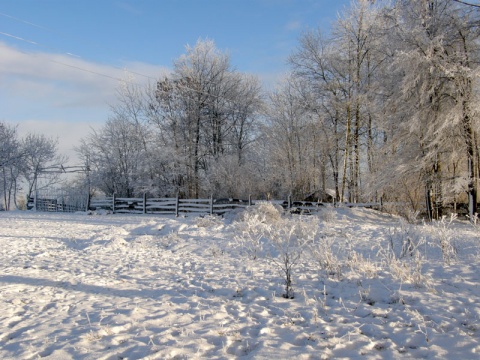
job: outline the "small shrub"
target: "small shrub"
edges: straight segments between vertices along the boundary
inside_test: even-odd
[[[317,238],[315,237],[309,245],[309,252],[313,259],[320,268],[321,269],[326,271],[330,275],[334,275],[341,276],[341,263],[339,258],[334,250],[334,244],[335,238],[332,236],[328,236],[324,235]]]
[[[237,246],[249,259],[255,260],[260,257],[264,256],[263,251],[264,235],[269,224],[273,224],[282,220],[283,209],[280,207],[271,203],[265,202],[261,202],[253,206],[247,208],[236,215],[234,226],[239,234],[234,239]]]
[[[410,283],[417,287],[428,286],[429,282],[427,277],[422,271],[423,266],[425,262],[424,257],[419,253],[421,252],[416,252],[413,258],[408,261],[394,261],[390,263],[390,269],[394,276],[398,278],[403,282]]]
[[[414,250],[411,257],[398,258],[393,252],[392,247],[388,247],[385,249],[380,249],[378,254],[384,261],[393,278],[399,280],[403,283],[410,283],[417,287],[429,286],[429,279],[423,272],[423,266],[425,263],[425,258],[417,248]],[[424,238],[417,246],[425,242]]]
[[[216,215],[212,214],[214,215],[207,215],[199,217],[196,220],[196,226],[200,228],[201,227],[206,228],[210,227],[214,227],[222,225],[222,220],[220,216]]]
[[[397,215],[403,218],[409,223],[414,223],[418,222],[419,210],[414,210],[410,207],[409,207],[403,202],[392,201],[383,204],[383,211],[390,214]]]
[[[256,217],[261,223],[268,224],[274,223],[279,221],[282,219],[283,209],[281,206],[268,202],[260,202],[252,206],[248,207],[243,211],[237,214],[235,221],[238,222],[248,222],[249,218]]]
[[[413,256],[415,252],[420,244],[424,244],[424,239],[420,231],[418,231],[418,227],[409,222],[405,219],[401,218],[398,226],[391,230],[388,237],[390,250],[391,250],[390,255],[392,255],[397,259],[401,259],[408,255]]]
[[[246,256],[251,259],[255,260],[262,255],[263,244],[262,242],[264,230],[264,225],[258,218],[258,216],[253,216],[248,218],[245,222],[239,223],[237,225],[237,229],[240,233],[240,235],[235,236],[234,239],[237,245]]]
[[[336,215],[337,213],[335,209],[332,205],[327,205],[323,208],[322,208],[318,215],[320,219],[326,222],[332,222],[336,219]]]
[[[444,264],[449,265],[457,259],[457,255],[458,251],[455,239],[453,232],[451,228],[453,223],[457,218],[456,214],[452,214],[448,220],[446,216],[443,216],[439,221],[434,221],[428,226],[433,238],[433,243],[441,249]]]
[[[470,217],[468,214],[467,217],[469,219],[470,223],[474,228],[474,229],[479,230],[480,228],[480,219],[478,214],[476,212],[474,215]]]
[[[378,276],[378,272],[379,270],[378,265],[374,262],[372,262],[370,258],[366,258],[360,253],[355,251],[351,251],[348,258],[347,264],[350,269],[356,273],[360,273],[369,278],[374,278]]]

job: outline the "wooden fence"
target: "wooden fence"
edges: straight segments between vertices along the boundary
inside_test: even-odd
[[[213,197],[202,199],[181,199],[177,197],[173,198],[148,198],[145,196],[142,198],[117,198],[116,196],[100,199],[92,199],[90,205],[90,209],[94,210],[101,209],[112,211],[112,213],[160,214],[173,214],[177,215],[182,214],[222,214],[235,209],[244,208],[255,204],[258,200],[252,200],[250,196],[248,200],[234,199],[213,199]],[[318,211],[326,206],[331,204],[317,202],[301,201],[292,201],[289,196],[286,201],[280,200],[269,201],[281,206],[292,213],[301,214],[309,214]],[[382,205],[381,202],[373,202],[369,203],[349,203],[333,204],[349,207],[364,207],[381,209]]]
[[[90,203],[90,209],[95,210],[102,209],[112,211],[112,213],[160,214],[174,214],[177,216],[180,214],[223,214],[228,211],[241,208],[245,208],[253,204],[251,197],[247,200],[235,199],[213,199],[213,197],[202,199],[180,199],[179,197],[171,198],[148,198],[144,196],[141,198],[118,198],[114,196],[101,199],[92,199]]]
[[[201,199],[182,199],[178,197],[168,198],[149,198],[145,195],[139,198],[109,197],[91,199],[89,207],[87,208],[86,196],[63,196],[38,197],[30,199],[28,208],[46,212],[71,212],[93,210],[106,210],[114,213],[147,214],[172,214],[178,216],[182,214],[198,215],[215,214],[221,215],[229,211],[237,209],[242,209],[255,204],[259,200],[245,199],[236,199],[228,198],[214,199],[213,197]],[[306,201],[292,201],[291,196],[285,200],[277,200],[269,201],[281,206],[286,210],[295,214],[308,214],[316,212],[328,205],[333,205],[330,203],[326,203]],[[374,202],[369,203],[348,203],[332,204],[336,206],[357,207],[367,207],[381,209],[382,203]]]
[[[52,194],[44,193],[42,194],[37,192],[33,197],[27,199],[27,209],[29,210],[33,209],[37,211],[48,212],[68,212],[87,211],[87,195],[78,193],[72,194],[58,193]]]

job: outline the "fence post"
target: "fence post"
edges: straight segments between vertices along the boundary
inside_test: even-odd
[[[251,206],[252,204],[252,200],[251,193],[248,198],[248,206]]]
[[[146,207],[147,197],[145,192],[143,195],[143,214],[146,214]]]
[[[179,215],[179,195],[177,192],[176,196],[175,207],[175,216],[178,217]]]
[[[35,212],[36,211],[38,211],[37,204],[38,206],[37,202],[38,194],[38,190],[35,190],[34,205]]]
[[[113,193],[112,198],[112,214],[116,213],[115,212],[115,202],[116,200],[115,193]]]
[[[288,195],[287,200],[287,205],[289,211],[291,208],[291,195]]]
[[[213,215],[213,194],[211,194],[210,197],[210,215]]]

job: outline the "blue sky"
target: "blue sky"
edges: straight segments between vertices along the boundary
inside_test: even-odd
[[[40,132],[60,139],[60,150],[74,159],[73,147],[90,132],[90,127],[99,128],[109,115],[109,106],[115,102],[115,91],[119,84],[116,78],[125,78],[125,69],[154,79],[169,71],[174,60],[184,53],[186,44],[193,45],[200,39],[213,39],[219,49],[230,53],[232,65],[239,71],[258,75],[266,86],[271,86],[289,70],[285,60],[298,44],[298,38],[304,30],[318,27],[327,32],[339,13],[349,4],[349,0],[100,0],[1,0],[0,8],[0,120],[19,125],[19,133]],[[134,75],[138,83],[148,81],[146,77]]]

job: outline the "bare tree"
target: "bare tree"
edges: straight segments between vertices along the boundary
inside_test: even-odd
[[[2,184],[1,191],[3,195],[3,204],[5,210],[10,210],[12,198],[16,201],[16,193],[18,188],[19,170],[22,164],[23,155],[20,148],[20,144],[18,139],[16,127],[10,126],[0,122],[0,168],[2,180]]]
[[[149,158],[145,156],[144,143],[145,139],[143,136],[145,132],[137,128],[141,125],[132,122],[129,118],[118,115],[116,117],[110,118],[102,128],[98,131],[92,130],[91,134],[85,139],[83,139],[82,144],[78,151],[88,163],[90,180],[93,186],[97,187],[107,194],[115,194],[122,196],[130,197],[142,194],[145,190],[144,186],[145,174],[142,170],[145,167],[144,162]]]
[[[21,150],[23,157],[22,164],[20,168],[23,176],[28,184],[27,196],[31,197],[34,191],[38,186],[47,187],[60,181],[59,174],[66,160],[64,156],[58,154],[58,141],[41,134],[28,134],[21,142]],[[38,182],[41,177],[42,183]]]
[[[326,137],[331,140],[325,152],[330,160],[336,194],[336,198],[344,200],[347,192],[350,201],[358,201],[365,191],[360,188],[362,182],[361,169],[365,169],[372,174],[375,169],[375,147],[378,131],[376,102],[378,98],[374,84],[385,58],[379,47],[382,32],[379,23],[379,9],[365,1],[357,1],[343,13],[336,23],[331,37],[325,39],[319,31],[308,31],[301,37],[299,49],[290,57],[294,75],[303,79],[309,86],[311,93],[309,104],[311,110],[319,120],[319,126],[329,133]]]
[[[290,194],[297,198],[304,198],[316,190],[320,176],[319,169],[316,165],[317,156],[314,152],[317,147],[315,142],[320,138],[319,129],[315,126],[315,122],[303,101],[304,97],[302,93],[303,84],[300,80],[290,77],[270,95],[265,124],[262,137],[266,139],[269,153],[268,159],[272,183],[277,182],[283,185],[277,190],[282,197]]]

